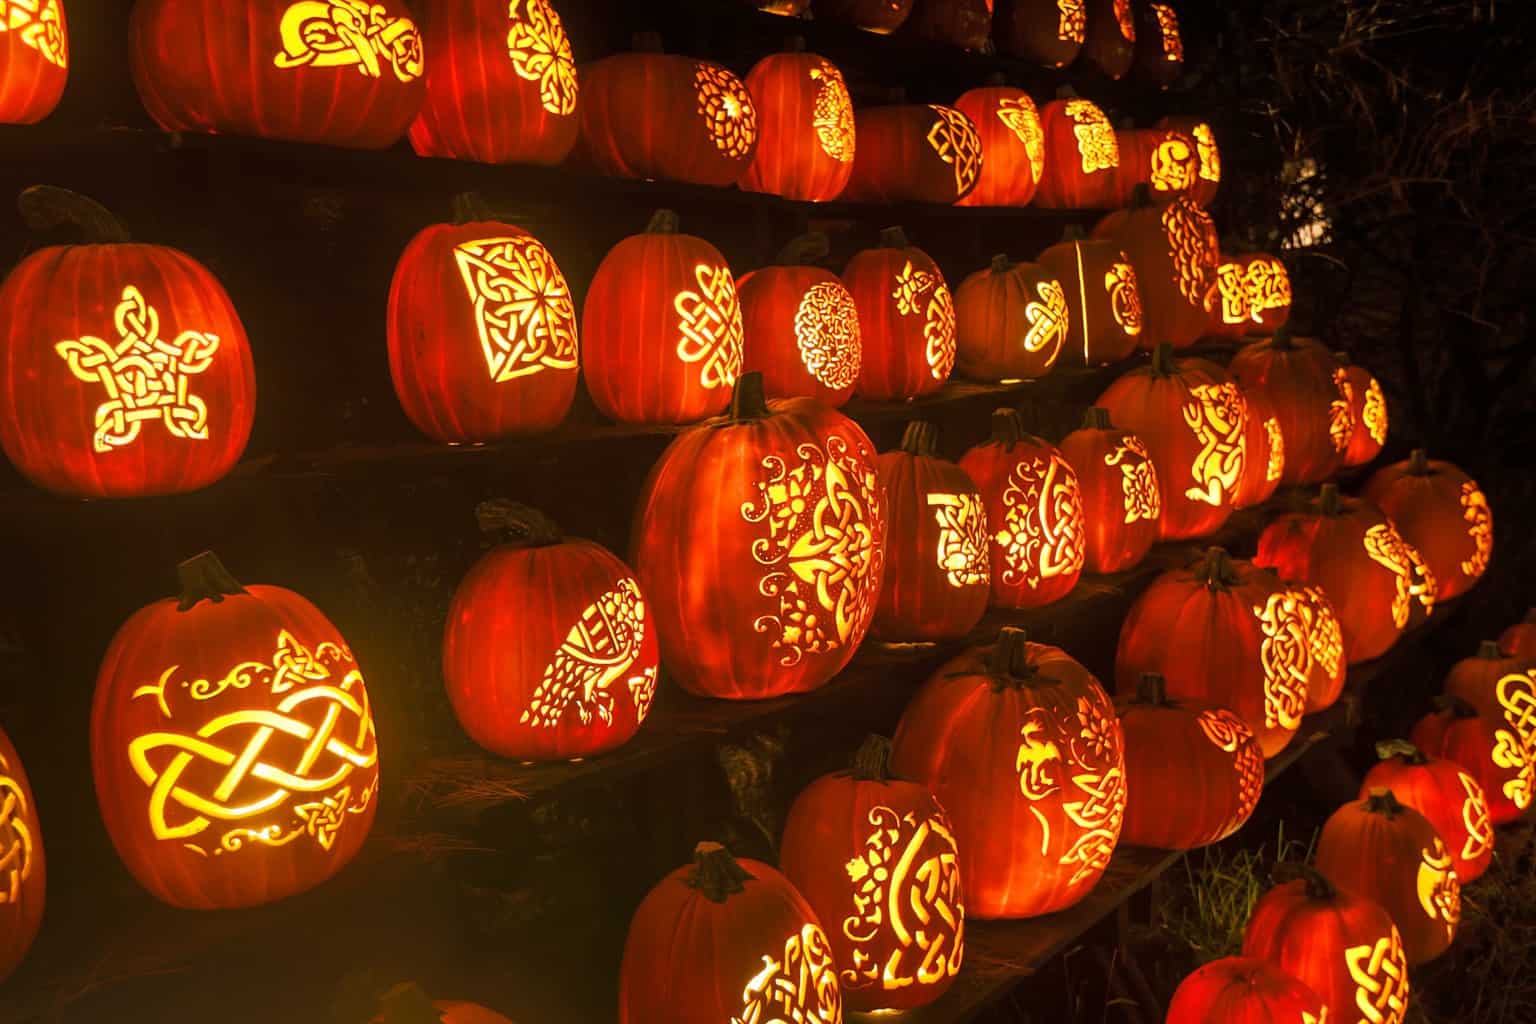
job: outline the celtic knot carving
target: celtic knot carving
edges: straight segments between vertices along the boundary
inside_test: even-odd
[[[802,363],[814,379],[825,387],[835,390],[851,387],[857,379],[862,355],[862,349],[858,316],[852,296],[841,283],[826,281],[811,286],[802,297],[794,317],[794,332]]]
[[[1222,323],[1229,326],[1249,323],[1250,311],[1242,274],[1237,263],[1228,262],[1219,264],[1216,271],[1216,287],[1211,297],[1219,303],[1221,309],[1211,311],[1219,314]]]
[[[696,64],[694,82],[697,95],[697,112],[704,121],[710,138],[717,149],[729,157],[739,159],[748,156],[757,138],[757,114],[749,93],[739,79],[721,67],[705,64]]]
[[[1029,458],[1015,463],[1003,492],[1004,522],[993,537],[1004,553],[1003,581],[1011,586],[1022,582],[1035,589],[1045,580],[1082,571],[1086,553],[1086,539],[1080,489],[1075,472],[1059,454]]]
[[[547,369],[570,370],[578,366],[576,316],[568,284],[545,246],[530,236],[479,239],[462,243],[453,249],[456,263],[471,303],[484,358],[493,383],[503,383]]]
[[[1351,978],[1356,985],[1355,1004],[1364,1024],[1400,1024],[1405,1016],[1410,994],[1407,961],[1398,929],[1393,925],[1389,935],[1372,944],[1350,947],[1345,950],[1345,960]]]
[[[1266,727],[1293,730],[1299,727],[1305,708],[1308,680],[1312,671],[1313,657],[1305,617],[1295,594],[1288,590],[1269,594],[1266,603],[1252,608],[1259,623],[1263,637],[1260,656],[1265,677],[1264,706]]]
[[[897,277],[896,288],[892,294],[898,313],[905,316],[922,314],[924,318],[925,358],[934,379],[945,380],[952,371],[956,355],[955,318],[952,297],[939,274],[916,270],[909,259]],[[925,293],[929,296],[926,304],[921,301]]]
[[[1495,692],[1505,720],[1515,731],[1527,749],[1536,749],[1536,674],[1518,672],[1505,675],[1496,684]]]
[[[1177,193],[1186,191],[1194,185],[1196,156],[1191,144],[1181,133],[1170,133],[1155,146],[1150,157],[1149,180],[1155,192]]]
[[[1060,41],[1080,44],[1084,43],[1086,32],[1086,17],[1085,0],[1056,0],[1059,15],[1058,28],[1058,37]]]
[[[1245,463],[1244,435],[1248,413],[1246,402],[1236,384],[1225,382],[1217,385],[1201,384],[1190,387],[1191,399],[1183,408],[1183,419],[1202,447],[1191,462],[1190,474],[1196,484],[1183,492],[1189,500],[1217,506],[1230,503],[1232,493],[1238,485]]]
[[[1129,338],[1140,336],[1143,324],[1143,313],[1135,271],[1130,263],[1116,261],[1105,275],[1105,287],[1109,295],[1112,314],[1116,322]]]
[[[1035,103],[1027,94],[1016,97],[1003,97],[998,100],[996,115],[1024,146],[1026,156],[1031,168],[1032,180],[1039,181],[1044,168],[1044,146],[1043,131]]]
[[[1355,427],[1353,408],[1353,385],[1344,369],[1336,368],[1333,374],[1333,380],[1339,396],[1330,403],[1329,412],[1329,436],[1335,451],[1340,452],[1347,450]]]
[[[1265,471],[1265,480],[1268,484],[1278,480],[1283,475],[1285,460],[1285,449],[1283,435],[1277,417],[1271,416],[1264,421],[1263,425],[1268,442],[1268,455]]]
[[[1495,743],[1491,756],[1493,763],[1506,772],[1515,773],[1502,784],[1503,795],[1522,811],[1530,807],[1536,794],[1536,760],[1531,749],[1518,734],[1506,729],[1496,729],[1494,733]]]
[[[953,165],[957,194],[964,194],[974,186],[981,172],[982,160],[981,142],[974,126],[964,114],[952,108],[938,105],[929,105],[937,118],[926,137],[927,141],[942,163]]]
[[[1227,836],[1242,824],[1258,802],[1265,779],[1265,768],[1263,755],[1257,743],[1251,742],[1252,734],[1247,725],[1232,712],[1222,708],[1209,708],[1197,715],[1197,722],[1210,742],[1226,753],[1234,755],[1233,766],[1238,778],[1238,806],[1234,809],[1232,819],[1226,822],[1215,836]]]
[[[1416,885],[1420,906],[1429,918],[1442,924],[1448,936],[1452,936],[1460,916],[1460,884],[1450,854],[1439,837],[1435,835],[1431,848],[1421,849],[1421,859],[1416,878]]]
[[[1468,576],[1477,577],[1482,575],[1490,561],[1493,544],[1492,515],[1488,501],[1476,484],[1469,480],[1461,485],[1460,498],[1468,533],[1474,544],[1474,553],[1460,564],[1461,571]]]
[[[1245,283],[1249,304],[1256,321],[1263,312],[1275,309],[1288,308],[1293,300],[1288,274],[1283,263],[1273,258],[1257,258],[1249,263],[1245,277]]]
[[[1106,466],[1119,467],[1122,477],[1124,521],[1127,525],[1142,520],[1156,522],[1161,514],[1161,498],[1154,465],[1148,450],[1139,437],[1126,434],[1118,446],[1103,459]]]
[[[1296,591],[1298,612],[1301,616],[1304,630],[1309,640],[1309,646],[1314,664],[1320,666],[1330,679],[1337,678],[1340,671],[1343,654],[1343,642],[1341,626],[1321,588],[1314,586],[1305,586]]]
[[[390,17],[385,6],[365,0],[299,0],[289,6],[282,16],[279,31],[283,50],[274,57],[274,65],[281,69],[355,67],[363,77],[380,78],[386,63],[400,82],[409,83],[420,77],[425,67],[423,44],[417,26],[407,17]]]
[[[929,493],[926,497],[927,506],[932,508],[939,528],[937,562],[939,569],[945,572],[949,585],[956,588],[988,584],[990,580],[990,560],[985,511],[979,496],[974,493],[951,494]]]
[[[1185,197],[1181,197],[1164,208],[1161,221],[1168,242],[1178,288],[1185,300],[1193,306],[1204,308],[1204,298],[1213,288],[1211,277],[1216,272],[1215,257],[1218,247],[1215,225],[1209,214]]]
[[[811,67],[809,74],[812,80],[819,83],[812,111],[813,125],[820,147],[825,154],[841,163],[853,161],[856,150],[855,120],[850,96],[841,71],[828,61],[820,60]]]
[[[1090,101],[1079,99],[1066,100],[1065,114],[1074,124],[1073,131],[1081,161],[1082,173],[1086,174],[1118,167],[1120,161],[1118,145],[1111,123],[1101,109]]]
[[[741,371],[743,355],[743,325],[738,298],[729,267],[698,264],[695,268],[696,290],[681,290],[674,299],[674,309],[679,318],[678,358],[686,363],[700,363],[700,385],[707,389],[733,386]]]
[[[1467,836],[1459,859],[1470,861],[1480,858],[1493,847],[1495,840],[1489,809],[1484,791],[1480,784],[1464,771],[1457,771],[1458,779],[1464,794],[1461,817]]]
[[[1069,822],[1081,830],[1058,862],[1063,866],[1076,866],[1068,884],[1076,885],[1107,865],[1120,832],[1126,803],[1126,792],[1117,720],[1107,701],[1079,697],[1074,708],[1031,708],[1024,718],[1015,763],[1022,795],[1033,802],[1064,792],[1063,809]],[[1029,807],[1042,831],[1041,851],[1050,847],[1051,823],[1037,807]]]
[[[0,907],[19,904],[23,884],[28,881],[34,871],[35,855],[35,838],[28,823],[30,811],[26,795],[18,778],[11,776],[12,769],[4,755],[0,753]]]
[[[24,45],[36,51],[48,62],[60,68],[68,68],[68,43],[58,0],[0,0],[0,33],[18,32]]]
[[[744,986],[742,1013],[731,1018],[731,1024],[842,1024],[841,993],[829,943],[821,929],[809,923],[786,940],[782,957],[763,956],[763,968]]]
[[[613,724],[615,698],[611,688],[629,673],[642,649],[646,630],[644,602],[637,581],[626,577],[584,610],[555,653],[519,722],[542,728],[553,728],[574,708],[582,725],[590,725],[595,716],[604,726]],[[643,722],[656,686],[656,667],[652,665],[626,679],[627,688],[636,702],[637,722]]]
[[[507,49],[517,75],[525,80],[539,83],[541,104],[546,112],[558,116],[570,116],[576,109],[578,86],[572,48],[560,18],[547,0],[510,0],[508,13],[509,25]]]
[[[1386,440],[1388,428],[1388,414],[1384,394],[1379,382],[1372,376],[1367,387],[1360,418],[1362,424],[1375,444],[1382,445]]]
[[[1393,573],[1395,581],[1395,592],[1391,607],[1391,613],[1395,626],[1400,629],[1407,625],[1412,600],[1417,598],[1428,608],[1433,606],[1435,584],[1432,576],[1420,557],[1403,539],[1391,522],[1371,526],[1364,535],[1363,544],[1368,556],[1379,565]]]
[[[1211,743],[1227,753],[1235,753],[1250,735],[1249,728],[1232,712],[1222,708],[1212,708],[1201,711],[1197,718],[1197,723]]]

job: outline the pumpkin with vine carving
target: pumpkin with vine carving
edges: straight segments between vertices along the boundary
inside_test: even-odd
[[[1113,426],[1108,410],[1097,406],[1088,409],[1082,426],[1062,440],[1060,450],[1077,475],[1082,495],[1085,532],[1085,571],[1097,574],[1109,574],[1133,567],[1144,558],[1157,538],[1162,511],[1162,500],[1154,464],[1145,443],[1134,433]]]
[[[1038,110],[1032,98],[1023,90],[995,81],[985,86],[969,90],[956,99],[954,106],[976,126],[983,158],[975,189],[955,201],[960,206],[1002,207],[1025,206],[1033,199],[1044,169],[1044,138]]]
[[[857,392],[860,397],[878,400],[909,399],[941,390],[953,371],[957,355],[955,300],[937,264],[921,249],[911,244],[900,227],[882,230],[878,246],[855,253],[841,275],[858,312],[861,352]]]
[[[1425,449],[1415,449],[1408,460],[1384,467],[1371,476],[1362,491],[1362,497],[1376,504],[1393,522],[1404,538],[1420,552],[1439,585],[1439,599],[1450,600],[1473,588],[1487,569],[1494,547],[1494,521],[1489,501],[1475,479],[1448,461],[1429,459]]]

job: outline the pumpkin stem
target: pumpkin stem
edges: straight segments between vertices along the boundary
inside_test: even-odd
[[[1035,677],[1037,670],[1029,661],[1027,630],[1015,627],[1003,627],[992,650],[989,662],[989,670],[997,682],[1025,680]]]
[[[1426,764],[1429,760],[1423,752],[1411,742],[1401,739],[1392,739],[1378,742],[1375,747],[1378,759],[1384,761],[1400,757],[1409,765],[1420,766]]]
[[[694,871],[686,878],[686,884],[701,891],[706,898],[717,903],[724,903],[729,896],[743,891],[746,882],[756,879],[741,866],[724,846],[718,843],[705,841],[697,844],[694,851]]]
[[[730,414],[731,419],[739,421],[753,420],[765,418],[770,414],[766,398],[763,374],[759,371],[746,372],[738,379],[733,392]]]
[[[1228,588],[1239,580],[1228,551],[1218,546],[1212,546],[1206,550],[1201,564],[1196,572],[1196,578],[1202,581],[1210,590],[1220,590]]]
[[[1172,376],[1175,370],[1172,344],[1168,342],[1159,342],[1153,351],[1151,365],[1151,375],[1155,378],[1160,378]]]
[[[985,76],[984,81],[984,85],[990,87],[1002,87],[1007,86],[1008,82],[1007,76],[1000,71],[992,71]]]
[[[915,420],[909,423],[905,429],[900,446],[900,450],[911,455],[923,457],[933,457],[936,453],[936,446],[938,429],[931,421]]]
[[[488,203],[480,193],[469,191],[455,194],[451,201],[452,221],[455,226],[476,222],[488,221],[494,219]]]
[[[1480,643],[1477,655],[1478,658],[1484,660],[1497,660],[1501,658],[1503,653],[1498,640],[1485,640]]]
[[[1291,324],[1287,323],[1277,327],[1271,338],[1271,347],[1275,349],[1290,350],[1295,348]]]
[[[1391,788],[1379,787],[1371,790],[1366,799],[1366,812],[1376,814],[1383,814],[1390,819],[1402,813],[1406,808],[1396,797]]]
[[[1109,410],[1099,406],[1092,406],[1086,410],[1083,423],[1083,429],[1097,430],[1101,431],[1113,429]]]
[[[1426,448],[1416,448],[1411,452],[1407,471],[1410,476],[1422,477],[1430,475]]]
[[[663,41],[660,33],[652,30],[634,32],[631,37],[631,47],[633,51],[645,53],[663,53]]]
[[[1169,703],[1167,695],[1165,676],[1161,673],[1147,672],[1141,675],[1138,682],[1135,703],[1161,706]]]
[[[1341,514],[1342,508],[1340,493],[1336,483],[1329,482],[1322,485],[1319,497],[1319,508],[1322,514],[1329,517],[1336,517]]]
[[[805,53],[807,45],[805,37],[799,34],[790,36],[785,40],[784,51],[791,53]]]
[[[180,563],[177,568],[180,587],[178,610],[186,612],[204,600],[220,604],[226,596],[244,595],[248,592],[228,571],[213,552],[206,551]]]
[[[1337,889],[1329,879],[1314,867],[1304,863],[1289,862],[1278,865],[1273,872],[1274,880],[1284,882],[1303,881],[1307,898],[1315,902],[1332,902],[1337,900],[1339,894]]]
[[[1080,224],[1073,223],[1066,226],[1063,232],[1062,239],[1062,243],[1079,242],[1087,239],[1087,235]]]
[[[990,268],[992,272],[997,274],[1006,273],[1010,268],[1012,264],[1006,253],[1000,253],[994,255],[991,260]]]
[[[879,233],[878,240],[879,247],[887,248],[906,249],[909,245],[908,236],[902,226],[893,226],[882,229]]]
[[[517,548],[545,547],[560,543],[564,535],[558,525],[541,511],[508,499],[490,499],[476,505],[475,512],[481,533],[496,537],[500,543]]]
[[[991,414],[991,442],[1010,445],[1023,441],[1029,435],[1024,427],[1022,415],[1015,408],[998,408]]]
[[[776,257],[776,264],[782,266],[812,266],[825,259],[830,252],[831,247],[829,238],[824,232],[812,231],[795,237],[785,244]]]
[[[888,782],[891,778],[890,765],[893,747],[890,739],[876,734],[870,734],[865,739],[856,752],[852,761],[851,772],[853,779],[860,781]]]
[[[380,1019],[381,1024],[439,1024],[443,1019],[443,1013],[435,1007],[431,999],[419,985],[412,981],[393,986],[379,997]]]
[[[17,199],[17,207],[24,222],[34,231],[44,231],[65,225],[76,226],[87,244],[120,244],[130,242],[130,237],[125,227],[104,205],[82,194],[52,185],[35,185],[22,190]]]
[[[1434,699],[1434,705],[1439,712],[1448,713],[1454,718],[1460,720],[1479,717],[1476,708],[1463,698],[1452,694],[1441,694]]]
[[[658,209],[652,215],[645,230],[646,234],[678,234],[680,222],[678,216],[674,211],[667,209]]]

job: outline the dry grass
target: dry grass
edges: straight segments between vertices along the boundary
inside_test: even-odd
[[[1189,949],[1200,963],[1241,953],[1243,934],[1254,903],[1272,886],[1275,869],[1283,864],[1304,862],[1310,857],[1312,840],[1306,843],[1287,837],[1283,823],[1274,841],[1264,843],[1253,849],[1214,847],[1188,855],[1183,861],[1189,886],[1183,894],[1173,896],[1164,918],[1163,933],[1172,941]]]

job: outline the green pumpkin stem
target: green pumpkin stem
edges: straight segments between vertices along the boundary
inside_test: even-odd
[[[220,603],[228,596],[244,595],[248,592],[229,572],[213,552],[206,551],[180,563],[177,568],[180,586],[178,610],[185,612],[205,600],[215,604]]]
[[[776,258],[776,264],[780,266],[812,266],[818,264],[827,257],[831,249],[830,239],[824,232],[812,231],[793,238],[783,246]]]
[[[1503,656],[1503,652],[1498,640],[1482,640],[1479,646],[1477,657],[1482,660],[1500,660]]]
[[[990,267],[991,272],[995,274],[1002,274],[1007,272],[1013,265],[1006,253],[1000,253],[994,255],[991,260]]]
[[[737,381],[733,392],[729,418],[736,421],[745,421],[763,419],[771,414],[767,402],[763,374],[759,371],[752,371],[743,374]]]
[[[1166,677],[1162,674],[1154,672],[1142,673],[1138,681],[1134,703],[1161,706],[1168,704]]]
[[[890,766],[893,747],[890,739],[876,734],[871,734],[865,738],[852,759],[851,774],[854,779],[860,781],[888,782],[891,778],[891,770]]]
[[[1426,764],[1429,760],[1423,752],[1411,742],[1401,739],[1379,741],[1375,747],[1376,752],[1379,760],[1385,761],[1400,757],[1409,765],[1420,766]]]
[[[1229,553],[1219,546],[1213,546],[1207,549],[1196,572],[1196,577],[1211,590],[1223,590],[1238,582],[1238,576]]]
[[[1407,809],[1396,797],[1391,788],[1379,787],[1371,790],[1365,800],[1365,809],[1368,813],[1385,815],[1389,819],[1394,818]]]
[[[878,247],[885,248],[905,249],[909,247],[909,240],[904,228],[900,226],[892,226],[880,230],[878,237]]]
[[[645,234],[678,234],[680,225],[680,221],[676,212],[665,208],[654,211],[645,230]]]
[[[1319,509],[1324,516],[1337,517],[1342,513],[1342,505],[1340,493],[1336,483],[1329,482],[1322,485],[1319,496]]]
[[[1151,375],[1155,378],[1165,378],[1173,375],[1176,369],[1173,353],[1173,345],[1168,342],[1159,342],[1153,350],[1151,362]]]
[[[1029,661],[1028,634],[1025,629],[1014,627],[1003,627],[991,652],[988,666],[996,688],[1033,679],[1039,670]]]
[[[921,420],[912,420],[906,427],[900,445],[900,450],[913,456],[932,457],[936,455],[938,429],[933,423]]]
[[[1100,406],[1092,406],[1086,410],[1083,423],[1083,429],[1105,431],[1113,429],[1109,410]]]
[[[82,194],[52,185],[37,185],[26,188],[18,195],[17,207],[23,220],[31,230],[42,232],[66,225],[77,227],[84,242],[90,244],[122,244],[130,241],[130,236],[123,224],[102,204]]]
[[[685,881],[690,887],[700,890],[711,902],[724,903],[731,895],[743,892],[746,882],[756,879],[741,866],[724,846],[718,843],[706,841],[697,844],[694,851],[694,870]]]
[[[423,989],[413,981],[393,986],[379,997],[380,1024],[440,1024],[444,1017]]]
[[[472,191],[455,194],[451,201],[452,221],[453,225],[463,225],[475,222],[483,222],[495,219],[486,200],[482,194]]]
[[[1410,476],[1421,477],[1430,475],[1429,462],[1426,449],[1416,448],[1410,454],[1407,471]]]
[[[535,508],[503,498],[484,501],[476,505],[475,512],[481,533],[495,537],[500,543],[517,548],[532,548],[549,546],[560,543],[564,534],[556,522]]]

